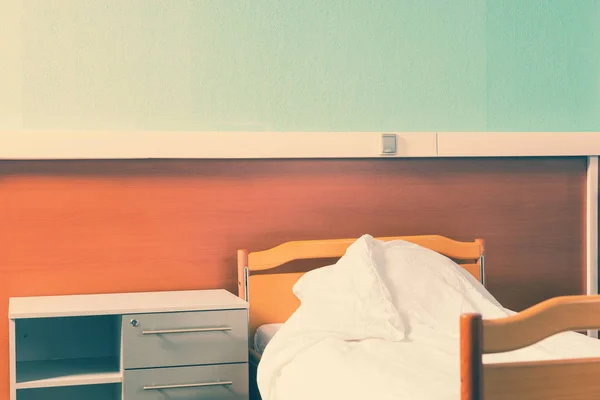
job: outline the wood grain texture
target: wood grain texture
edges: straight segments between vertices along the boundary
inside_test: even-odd
[[[340,258],[345,253],[348,247],[354,243],[357,238],[347,238],[344,239],[310,240],[286,242],[267,250],[252,252],[248,255],[247,265],[250,271],[258,271],[271,269],[295,260],[304,259]],[[405,240],[430,249],[455,259],[464,260],[476,260],[483,254],[482,239],[476,242],[460,242],[438,235],[422,235],[418,236],[377,237],[381,241]],[[244,255],[238,253],[238,259],[244,259]]]
[[[600,392],[600,359],[583,356],[579,358],[529,361],[520,361],[507,363],[489,362],[482,365],[482,354],[499,353],[508,352],[528,347],[558,333],[580,329],[597,329],[600,325],[600,295],[573,295],[557,297],[544,301],[514,315],[482,321],[481,314],[462,314],[460,324],[461,400],[500,400],[509,398],[535,400],[588,400],[597,399]]]
[[[461,390],[461,400],[481,400],[483,396],[483,365],[482,361],[483,349],[483,327],[481,315],[475,314],[462,314],[460,320],[460,368]]]
[[[486,239],[486,285],[506,307],[519,310],[554,296],[585,293],[585,158],[487,159],[461,159],[314,160],[206,160],[40,161],[0,162],[0,293],[3,304],[0,315],[5,321],[8,296],[224,288],[237,293],[236,249],[262,250],[290,240],[357,237],[366,232],[376,236],[439,234],[458,240]],[[8,329],[3,327],[0,331],[0,400],[8,396]]]
[[[546,338],[562,332],[600,329],[600,295],[573,295],[556,297],[544,301],[516,314],[505,318],[494,319],[483,321],[485,334],[483,349],[484,353],[501,353],[515,350],[532,345]]]

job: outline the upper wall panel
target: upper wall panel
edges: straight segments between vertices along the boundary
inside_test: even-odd
[[[485,4],[482,0],[367,1],[330,0],[282,1],[263,0],[243,1],[204,0],[172,1],[25,0],[23,4],[23,109],[25,129],[164,130],[309,131],[384,131],[483,130],[485,126]]]
[[[252,0],[181,0],[168,2],[155,0],[3,0],[0,15],[0,130],[229,131],[355,132],[360,131],[558,131],[598,130],[600,115],[600,0],[554,1],[413,0],[316,0],[294,1]]]
[[[487,2],[487,131],[597,131],[600,126],[600,0],[556,0],[550,1],[496,0]]]

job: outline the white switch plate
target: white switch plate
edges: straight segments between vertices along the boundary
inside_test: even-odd
[[[395,155],[397,152],[397,138],[396,134],[382,134],[380,142],[380,155]]]

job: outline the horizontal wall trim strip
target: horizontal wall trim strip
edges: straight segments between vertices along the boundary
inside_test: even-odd
[[[383,157],[437,157],[437,138],[435,132],[405,132],[397,133],[397,154],[380,156],[380,146],[381,132],[82,132],[22,132],[0,133],[0,159],[100,159],[163,158],[360,158]]]
[[[600,132],[438,132],[438,157],[491,157],[514,156],[592,156],[600,154]]]
[[[139,132],[41,131],[16,131],[11,132],[0,132],[0,159],[20,160],[35,159],[146,159],[169,158],[239,158],[243,159],[262,158],[360,158],[467,157],[538,156],[591,156],[600,155],[600,132],[397,132],[397,153],[393,155],[381,155],[380,150],[381,135],[388,132]]]

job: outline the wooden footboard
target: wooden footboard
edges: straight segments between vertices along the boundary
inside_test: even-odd
[[[257,375],[257,370],[261,357],[261,355],[253,349],[249,349],[249,373],[250,385],[249,390],[250,396],[250,400],[261,400],[260,392],[259,392],[256,379]]]
[[[600,328],[600,296],[569,296],[553,298],[540,303],[515,315],[497,319],[483,320],[480,314],[465,314],[461,316],[460,333],[461,373],[461,400],[493,400],[516,399],[543,400],[587,400],[600,398],[600,358],[582,358],[504,363],[483,363],[482,358],[483,354],[501,353],[512,351],[530,346],[544,339],[561,332]]]

